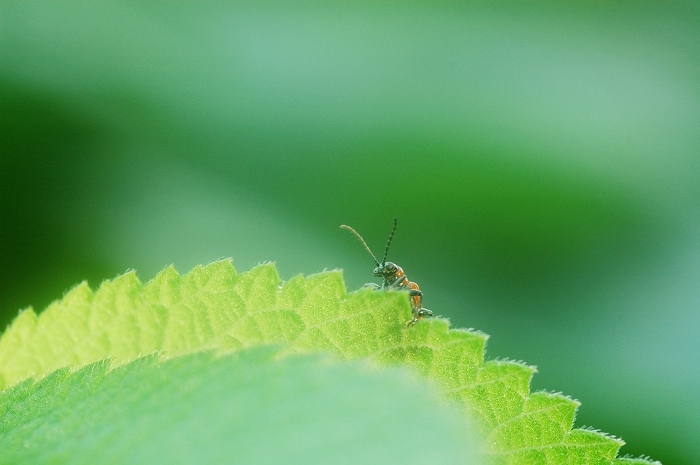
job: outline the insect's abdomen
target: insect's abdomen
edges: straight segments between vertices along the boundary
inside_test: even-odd
[[[420,295],[413,295],[415,296],[411,296],[411,302],[414,308],[418,308],[418,309],[422,308],[422,296]],[[419,290],[419,286],[414,282],[408,282],[408,288],[412,290]]]

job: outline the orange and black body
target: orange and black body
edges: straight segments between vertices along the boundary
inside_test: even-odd
[[[401,267],[392,262],[387,262],[386,257],[397,226],[397,219],[394,217],[394,225],[386,247],[385,254],[381,263],[375,257],[361,236],[352,228],[343,224],[341,228],[350,230],[361,242],[374,260],[377,266],[373,271],[373,275],[383,279],[381,286],[374,283],[365,284],[376,289],[393,290],[407,290],[409,293],[409,297],[413,313],[413,318],[407,322],[407,326],[412,326],[419,320],[433,315],[432,311],[422,307],[422,301],[423,295],[418,286],[415,282],[410,281]]]
[[[419,290],[419,286],[414,282],[409,281],[405,273],[401,267],[391,262],[386,262],[374,269],[374,276],[383,278],[382,289],[390,289],[407,290],[411,293],[410,298],[413,308],[422,308],[422,294]]]

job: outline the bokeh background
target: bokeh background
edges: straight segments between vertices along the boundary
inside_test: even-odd
[[[181,271],[225,256],[241,271],[264,261],[276,261],[283,278],[343,267],[350,290],[371,279],[372,261],[340,223],[353,225],[380,255],[396,215],[400,223],[390,254],[425,291],[425,305],[458,325],[492,333],[487,355],[526,361],[539,367],[533,388],[563,392],[584,402],[575,424],[592,426],[627,440],[622,453],[651,455],[667,464],[700,464],[700,9],[697,2],[458,2],[90,1],[0,1],[0,324],[4,325],[29,304],[40,310],[83,278],[94,285],[134,267],[145,282],[171,262]]]

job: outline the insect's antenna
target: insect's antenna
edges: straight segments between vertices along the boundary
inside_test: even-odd
[[[345,229],[348,230],[354,234],[360,241],[364,247],[371,256],[377,265],[379,267],[379,263],[374,255],[371,251],[366,243],[359,233],[356,232],[352,227],[345,225],[340,225],[341,229]]]
[[[385,251],[385,254],[383,258],[382,264],[386,263],[386,256],[387,258],[389,248],[395,233],[397,226],[397,219],[398,218],[394,217],[394,223],[393,228],[388,240]]]

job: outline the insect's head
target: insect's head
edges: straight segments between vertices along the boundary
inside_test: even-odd
[[[394,218],[394,224],[385,249],[385,253],[381,263],[376,258],[367,245],[363,238],[352,228],[346,225],[341,225],[341,228],[346,229],[353,233],[358,238],[375,262],[376,266],[373,273],[377,277],[387,277],[392,275],[398,269],[397,265],[391,262],[387,262],[386,259],[390,245],[397,227],[397,218]]]
[[[391,262],[385,262],[380,264],[374,269],[373,274],[376,277],[388,278],[394,275],[399,267],[395,263]]]

